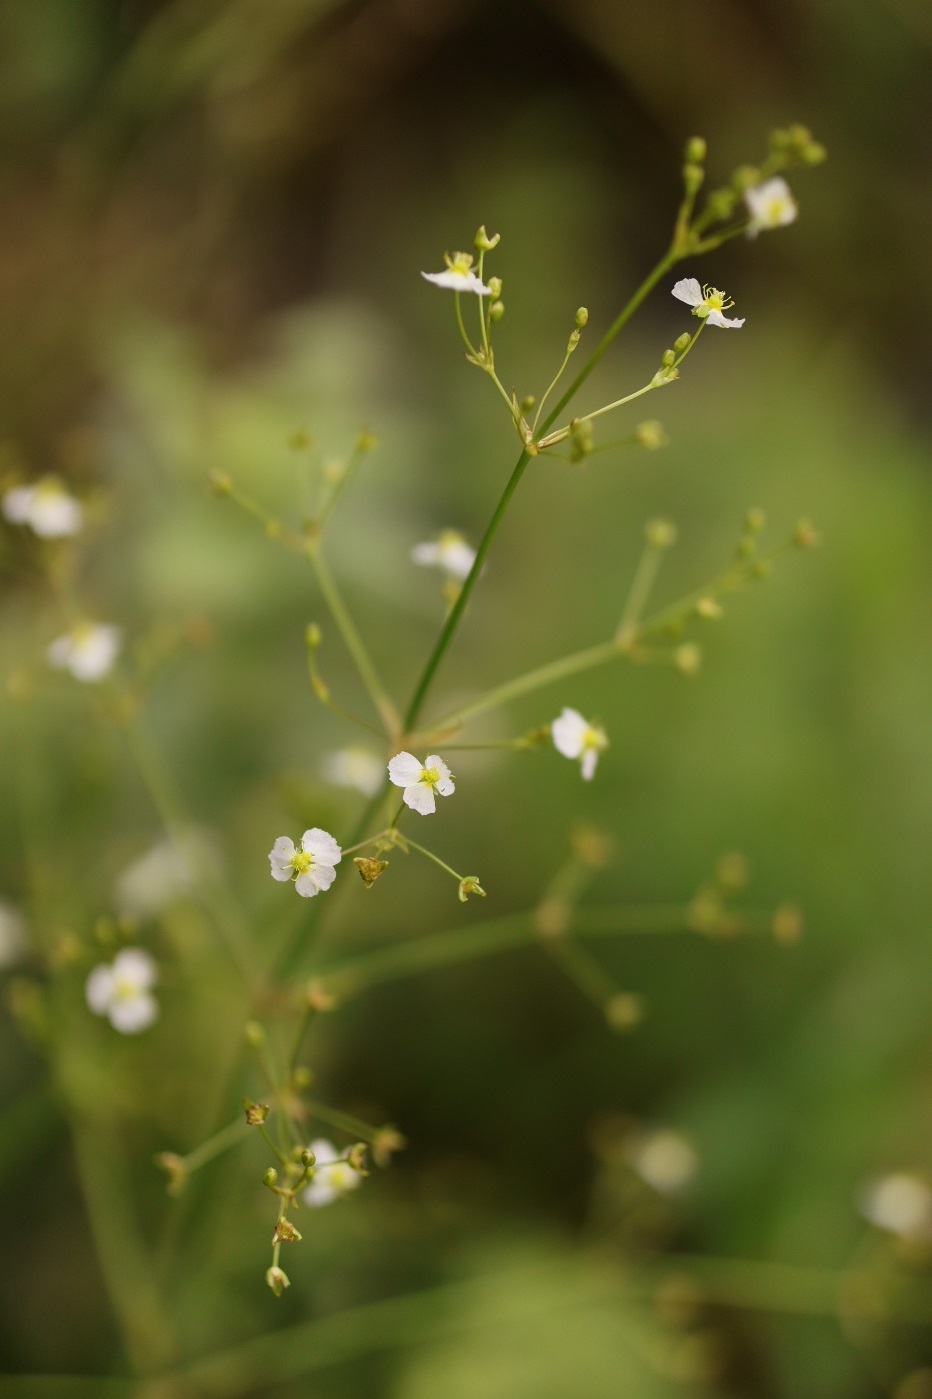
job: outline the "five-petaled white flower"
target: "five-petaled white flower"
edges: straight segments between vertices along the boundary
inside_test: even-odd
[[[152,957],[141,948],[126,948],[119,952],[112,963],[99,965],[92,970],[86,981],[85,993],[88,1006],[95,1014],[108,1017],[114,1028],[124,1034],[138,1033],[149,1027],[157,1018],[159,1010],[156,1000],[150,993],[158,978],[156,965]]]
[[[67,669],[75,679],[87,683],[95,683],[105,678],[112,668],[120,648],[120,630],[117,626],[82,622],[73,627],[71,631],[54,639],[47,649],[47,661],[53,668]]]
[[[467,253],[458,252],[452,256],[445,254],[444,259],[447,265],[444,271],[437,273],[421,272],[422,277],[434,284],[444,288],[486,296],[491,294],[491,288],[485,285],[473,270],[473,257]]]
[[[340,1154],[328,1139],[317,1139],[309,1145],[316,1158],[313,1180],[304,1191],[302,1197],[305,1204],[312,1207],[325,1206],[358,1187],[361,1182],[361,1176]]]
[[[321,773],[325,780],[336,786],[354,788],[367,796],[374,796],[382,785],[384,774],[384,764],[381,758],[364,747],[352,746],[325,754],[321,761]]]
[[[451,579],[461,582],[467,578],[475,561],[476,551],[470,547],[457,531],[446,528],[434,540],[417,544],[411,550],[411,560],[422,567],[438,567]]]
[[[455,789],[453,778],[449,768],[438,755],[429,755],[424,765],[409,752],[403,751],[392,758],[387,766],[391,781],[394,785],[404,788],[403,801],[407,806],[421,814],[433,814],[436,808],[435,791],[444,797],[452,794]]]
[[[676,282],[672,292],[673,296],[689,305],[693,308],[693,314],[713,325],[725,328],[740,328],[744,323],[744,319],[729,319],[724,316],[723,312],[735,304],[722,290],[704,284],[701,288],[696,278],[687,278]]]
[[[341,861],[342,850],[333,836],[320,828],[311,828],[303,833],[299,850],[288,837],[278,837],[269,854],[272,878],[281,882],[294,880],[296,892],[302,897],[309,898],[329,888],[335,880],[335,865]]]
[[[756,237],[759,232],[785,226],[795,221],[798,215],[798,206],[786,181],[778,176],[745,190],[744,199],[751,218],[746,231],[748,237]]]
[[[581,772],[584,779],[589,780],[593,777],[600,752],[608,746],[608,739],[603,729],[590,723],[575,709],[564,707],[560,716],[551,723],[551,735],[557,751],[567,758],[581,760]]]
[[[28,525],[41,538],[57,538],[75,535],[81,528],[83,521],[83,511],[79,502],[67,492],[55,477],[47,477],[32,485],[13,487],[4,494],[2,500],[2,512],[6,519],[13,523]]]

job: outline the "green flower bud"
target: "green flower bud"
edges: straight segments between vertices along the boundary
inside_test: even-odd
[[[484,224],[478,230],[474,239],[474,247],[480,252],[488,252],[494,249],[500,241],[500,234],[496,234],[490,237],[487,233]]]
[[[487,284],[493,300],[499,298],[501,294],[503,284],[501,278],[497,277],[490,277]]]
[[[290,1286],[290,1280],[281,1268],[277,1266],[272,1266],[267,1271],[265,1277],[268,1286],[276,1297],[280,1297],[285,1289]]]
[[[470,895],[477,895],[482,897],[486,897],[486,891],[481,887],[478,876],[466,876],[460,881],[458,895],[460,901],[465,903]]]
[[[581,329],[585,327],[589,318],[589,314],[588,310],[585,306],[581,306],[577,310],[575,317],[575,324],[577,329]]]
[[[489,315],[490,319],[493,323],[497,323],[501,319],[505,312],[505,304],[500,300],[495,300],[491,305],[489,309]]]
[[[720,189],[710,193],[707,203],[708,212],[715,221],[723,221],[729,218],[735,207],[738,197],[735,191],[727,189]]]
[[[274,1189],[278,1181],[278,1171],[270,1165],[265,1172],[262,1179],[265,1186],[270,1189]]]
[[[661,363],[663,367],[670,367],[674,365],[676,358],[676,353],[674,349],[668,349],[663,352]]]
[[[798,548],[807,549],[817,547],[821,540],[820,536],[811,521],[804,517],[797,524],[793,537],[793,542]]]
[[[674,654],[674,663],[676,667],[682,674],[690,677],[696,675],[700,669],[702,656],[700,647],[692,643],[687,643],[678,647]]]
[[[528,394],[521,399],[519,406],[522,413],[527,413],[535,406],[536,400],[535,396],[532,394]]]
[[[253,1048],[257,1048],[263,1045],[265,1041],[265,1033],[261,1024],[254,1020],[249,1020],[244,1027],[244,1033],[248,1044]]]
[[[693,197],[701,187],[705,177],[705,173],[701,166],[693,164],[685,164],[682,170],[683,183],[687,196]]]
[[[800,159],[803,164],[810,166],[815,166],[824,162],[827,158],[828,153],[826,147],[820,143],[816,142],[810,142],[800,153]]]
[[[320,626],[316,623],[312,623],[307,626],[305,633],[305,645],[310,650],[316,649],[322,643],[322,634]]]
[[[673,347],[676,354],[682,354],[685,349],[690,345],[691,337],[689,333],[685,332],[676,339]]]
[[[765,516],[763,511],[759,508],[753,508],[748,511],[745,520],[745,529],[750,533],[758,534],[763,530],[765,523]]]
[[[732,183],[734,188],[739,194],[743,194],[746,190],[755,186],[761,182],[761,173],[758,167],[748,165],[744,165],[735,170],[732,176]]]
[[[661,423],[655,420],[647,420],[637,425],[634,434],[636,442],[647,450],[657,450],[669,444],[669,438]]]
[[[684,150],[684,159],[688,164],[703,165],[707,152],[707,143],[703,137],[694,136],[687,140]]]
[[[631,993],[619,992],[609,998],[604,1008],[605,1018],[611,1028],[619,1032],[630,1031],[640,1024],[644,1017],[644,1006],[641,997]]]
[[[651,521],[645,526],[645,534],[646,542],[653,548],[659,550],[666,550],[672,548],[677,542],[677,530],[675,525],[667,519],[659,518]]]
[[[211,490],[218,495],[222,495],[229,494],[233,488],[233,483],[231,478],[226,472],[219,470],[212,470],[208,475],[208,482]]]

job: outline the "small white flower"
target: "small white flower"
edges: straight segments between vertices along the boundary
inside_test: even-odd
[[[296,892],[302,897],[310,898],[331,887],[335,879],[335,865],[341,861],[342,850],[333,836],[320,828],[311,828],[302,834],[300,851],[288,837],[281,837],[276,840],[269,855],[272,878],[280,882],[294,880]]]
[[[2,512],[9,522],[28,525],[41,538],[55,538],[72,536],[81,529],[83,522],[83,511],[79,502],[67,492],[56,478],[48,477],[31,486],[15,487],[7,491],[2,498]]]
[[[551,723],[551,735],[557,751],[567,758],[581,760],[581,772],[584,780],[591,780],[595,771],[599,755],[608,745],[608,739],[603,729],[599,726],[591,724],[575,709],[565,707],[558,718]]]
[[[681,1134],[668,1129],[658,1129],[636,1135],[625,1152],[630,1165],[644,1181],[660,1194],[673,1194],[684,1188],[693,1178],[698,1167],[698,1156],[692,1144]]]
[[[473,270],[473,258],[470,254],[458,252],[454,255],[445,254],[446,269],[439,273],[420,273],[425,279],[441,287],[461,292],[468,292],[483,296],[490,295],[491,289],[483,283]]]
[[[157,980],[157,967],[151,956],[141,948],[127,948],[118,953],[112,964],[101,964],[93,969],[87,979],[85,990],[88,1007],[97,1015],[106,1015],[115,1029],[124,1034],[138,1033],[149,1027],[158,1017],[158,1004],[150,992]]]
[[[325,780],[336,786],[353,788],[370,797],[378,792],[383,781],[384,763],[380,757],[363,747],[352,746],[325,754],[321,761],[321,773]]]
[[[76,625],[70,632],[56,638],[47,649],[47,659],[50,665],[58,669],[67,669],[75,679],[87,683],[95,683],[105,678],[112,668],[120,648],[120,629],[115,626],[83,622]]]
[[[20,913],[10,904],[0,901],[0,971],[13,966],[21,960],[25,951],[25,923]]]
[[[437,567],[451,579],[461,582],[467,578],[475,562],[476,551],[469,546],[461,535],[456,530],[448,529],[441,532],[434,540],[417,544],[411,549],[411,558],[414,563],[426,567]]]
[[[151,917],[191,893],[196,884],[198,869],[215,876],[220,874],[220,858],[214,841],[208,833],[194,827],[181,832],[173,839],[157,843],[122,872],[114,886],[114,902],[119,912],[142,918]]]
[[[750,219],[746,232],[748,237],[756,237],[759,232],[785,226],[795,221],[798,215],[798,206],[786,181],[778,175],[746,190],[744,196]]]
[[[403,801],[408,807],[424,815],[434,813],[436,808],[435,791],[444,797],[452,794],[455,789],[453,778],[449,768],[438,755],[429,755],[424,765],[409,752],[403,751],[392,758],[387,766],[391,781],[394,785],[404,788]]]
[[[302,1197],[305,1204],[312,1207],[319,1207],[327,1205],[358,1187],[361,1182],[360,1174],[344,1160],[340,1160],[340,1154],[328,1139],[319,1139],[311,1142],[310,1147],[316,1158],[313,1180],[304,1191]]]
[[[693,314],[713,325],[725,328],[740,328],[744,323],[744,319],[728,319],[722,314],[735,303],[724,292],[705,283],[701,288],[696,278],[687,278],[676,282],[672,292],[673,296],[689,305],[693,308]]]
[[[861,1192],[858,1201],[860,1210],[866,1219],[880,1229],[908,1240],[932,1240],[932,1191],[926,1181],[919,1176],[904,1172],[894,1172],[869,1181]]]

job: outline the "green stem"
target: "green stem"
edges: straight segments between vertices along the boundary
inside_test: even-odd
[[[664,551],[648,543],[644,548],[635,573],[616,633],[616,640],[620,641],[631,636],[634,631],[654,585]]]
[[[246,1136],[250,1129],[242,1112],[236,1119],[182,1158],[188,1172],[194,1172],[236,1144]]]
[[[371,1143],[377,1140],[381,1130],[354,1116],[332,1108],[315,1100],[306,1101],[306,1106],[313,1116],[357,1139]]]
[[[580,421],[590,421],[632,401],[663,385],[656,383],[652,381],[640,389],[594,411],[590,413],[580,415]],[[570,424],[539,440],[537,445],[541,452],[565,440],[571,435],[574,427]]]
[[[357,670],[371,700],[390,734],[399,733],[399,717],[396,709],[378,675],[361,638],[358,633],[319,549],[316,544],[307,548],[307,555],[321,592],[356,666]]]
[[[430,860],[454,878],[458,883],[462,883],[463,877],[432,852],[415,841],[411,837],[406,835],[402,839],[406,847],[410,847]]]
[[[473,345],[466,330],[463,318],[461,302],[461,296],[459,291],[454,291],[456,315],[458,326],[463,340],[470,354],[478,358],[476,349]]]

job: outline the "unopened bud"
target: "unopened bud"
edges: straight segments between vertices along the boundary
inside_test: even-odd
[[[489,309],[489,316],[492,322],[496,323],[501,320],[505,312],[505,306],[502,300],[495,300],[491,305]]]
[[[484,225],[481,225],[474,238],[474,245],[478,252],[488,252],[494,249],[500,241],[500,234],[489,236]]]
[[[782,945],[793,945],[799,941],[804,931],[802,915],[798,907],[790,903],[779,907],[774,913],[772,927],[774,939]]]
[[[490,277],[487,284],[488,285],[490,294],[493,300],[498,299],[501,295],[503,283],[501,277]]]
[[[532,394],[528,394],[521,399],[519,406],[522,413],[527,413],[535,406],[536,400],[535,396]]]
[[[478,876],[466,876],[460,881],[458,893],[459,900],[465,903],[470,895],[477,895],[482,897],[486,897],[486,891],[481,887]]]
[[[597,870],[604,868],[610,861],[614,853],[615,843],[611,836],[588,824],[582,824],[574,829],[571,834],[571,846],[574,857],[587,868]]]
[[[308,649],[312,650],[318,648],[322,642],[322,632],[320,627],[315,621],[307,626],[305,633],[305,644]]]
[[[723,614],[723,610],[719,602],[714,598],[710,596],[706,596],[697,600],[695,607],[696,614],[706,620],[719,620]]]
[[[661,363],[665,367],[670,367],[674,365],[676,358],[676,353],[675,349],[668,349],[663,352]]]
[[[564,935],[570,926],[572,914],[572,906],[564,899],[556,896],[544,899],[535,911],[534,926],[538,935],[544,938],[555,938]]]
[[[704,163],[707,152],[707,143],[703,137],[694,136],[688,139],[684,148],[684,159],[687,163],[699,165]]]
[[[683,165],[682,175],[685,191],[688,197],[693,197],[700,189],[705,177],[705,173],[701,166],[690,163]]]
[[[747,513],[745,520],[745,529],[750,533],[758,534],[763,530],[765,523],[765,516],[763,511],[759,508],[752,508]]]
[[[577,329],[581,329],[586,326],[589,318],[589,314],[588,310],[584,305],[577,309],[575,316],[575,324]]]
[[[308,1169],[316,1164],[316,1154],[309,1148],[303,1148],[300,1153],[299,1160],[301,1165]]]
[[[353,1170],[362,1175],[367,1175],[366,1162],[367,1145],[364,1143],[357,1143],[350,1147],[346,1154],[347,1162]]]
[[[637,425],[634,432],[635,441],[641,446],[650,451],[657,450],[668,445],[669,438],[661,423],[656,420],[648,420]]]
[[[818,142],[811,142],[800,151],[800,158],[803,164],[810,166],[815,166],[824,162],[827,158],[828,153],[826,147]]]
[[[805,518],[798,521],[793,537],[793,542],[798,548],[807,549],[817,547],[821,541],[821,537],[810,520]]]
[[[716,221],[726,220],[733,213],[738,197],[735,191],[727,189],[720,189],[710,193],[707,203],[708,212],[712,219]]]
[[[753,565],[751,569],[751,577],[756,580],[763,580],[770,576],[773,571],[773,561],[769,559],[758,559]]]
[[[260,1023],[254,1020],[249,1020],[244,1027],[244,1033],[248,1044],[253,1048],[258,1048],[265,1043],[265,1033]]]
[[[574,329],[570,334],[567,344],[567,354],[570,354],[574,352],[578,345],[580,340],[580,333],[578,329]]]
[[[298,1066],[293,1072],[291,1077],[292,1085],[296,1091],[300,1092],[305,1090],[310,1086],[313,1081],[313,1072],[306,1066]]]
[[[676,339],[673,347],[676,354],[682,354],[688,347],[692,338],[689,333],[685,332]]]
[[[649,521],[645,528],[645,538],[650,547],[659,550],[671,549],[677,542],[677,528],[671,521],[661,518]]]
[[[208,476],[208,482],[211,490],[218,495],[225,495],[230,493],[233,488],[233,483],[231,478],[226,472],[219,470],[212,470]]]
[[[594,445],[594,432],[591,421],[587,419],[575,419],[571,424],[571,448],[570,459],[574,462],[580,462],[586,456],[592,452]]]
[[[634,1029],[644,1019],[644,1006],[641,998],[635,994],[619,992],[609,998],[604,1008],[605,1017],[610,1027],[618,1032],[625,1032]]]
[[[262,1180],[263,1185],[270,1189],[274,1189],[278,1181],[278,1171],[270,1165],[264,1173]]]
[[[285,1289],[290,1286],[290,1280],[281,1268],[277,1266],[272,1266],[267,1271],[265,1277],[268,1286],[276,1297],[280,1297]]]
[[[371,889],[374,884],[381,876],[388,867],[389,862],[371,857],[355,857],[354,862],[366,888]]]
[[[700,669],[702,656],[700,647],[693,643],[687,643],[678,647],[674,654],[674,663],[677,669],[685,676],[694,676]]]
[[[270,1109],[269,1105],[252,1101],[246,1097],[243,1101],[247,1125],[251,1127],[263,1125],[267,1119]]]
[[[761,181],[761,173],[758,167],[748,165],[744,165],[737,168],[732,175],[732,185],[738,194],[742,194],[748,189],[758,185]]]
[[[273,1246],[280,1242],[292,1242],[301,1241],[302,1236],[292,1222],[284,1217],[277,1220],[272,1239]]]

